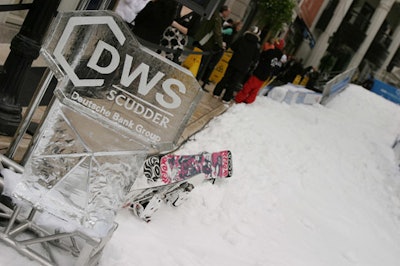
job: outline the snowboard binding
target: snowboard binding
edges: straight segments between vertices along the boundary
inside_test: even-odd
[[[153,214],[160,208],[163,202],[164,202],[171,206],[176,207],[180,206],[182,203],[188,199],[188,195],[193,189],[194,187],[191,183],[186,182],[176,185],[164,192],[154,191],[140,199],[132,203],[129,207],[133,214],[139,218],[147,222],[150,222]]]
[[[139,200],[139,201],[132,203],[129,207],[133,214],[143,220],[147,222],[150,222],[152,216],[160,207],[162,203],[162,200],[159,194],[155,194],[149,199]]]
[[[165,195],[165,202],[170,205],[176,207],[180,206],[183,202],[187,200],[189,196],[188,195],[194,188],[194,187],[191,183],[185,182],[178,187],[172,190]]]

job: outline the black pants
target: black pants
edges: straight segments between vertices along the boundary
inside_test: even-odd
[[[246,73],[231,66],[228,66],[224,76],[221,80],[216,86],[213,93],[214,95],[219,96],[221,95],[223,90],[225,89],[225,92],[222,98],[222,100],[226,101],[230,101],[233,97],[234,92],[237,90],[243,80]]]
[[[216,65],[219,61],[223,54],[223,50],[219,51],[215,51],[210,54],[208,58],[205,58],[204,63],[205,63],[203,67],[204,67],[203,72],[204,72],[201,77],[199,77],[204,83],[208,83],[209,82],[209,78],[214,69]]]

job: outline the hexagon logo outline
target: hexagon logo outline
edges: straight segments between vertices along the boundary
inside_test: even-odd
[[[70,66],[65,58],[62,53],[64,47],[75,26],[86,25],[96,25],[105,24],[109,27],[111,31],[115,36],[120,44],[122,45],[126,42],[126,38],[116,22],[111,16],[95,16],[91,17],[71,17],[67,23],[63,32],[54,50],[53,54],[66,73],[70,79],[74,86],[102,86],[104,83],[104,79],[80,79],[74,71],[74,69]]]

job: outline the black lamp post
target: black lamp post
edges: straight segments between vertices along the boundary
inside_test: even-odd
[[[31,67],[32,63],[39,55],[44,36],[57,10],[60,0],[34,0],[19,32],[11,41],[10,52],[4,64],[2,72],[0,74],[0,134],[13,136],[20,123],[22,118],[21,114],[22,110],[21,106],[17,102],[18,96],[22,93],[21,89],[28,69]]]

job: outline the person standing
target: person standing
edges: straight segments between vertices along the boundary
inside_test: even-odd
[[[179,5],[177,11],[178,11],[174,21],[173,21],[171,25],[167,27],[159,44],[175,52],[168,51],[165,53],[165,57],[176,63],[180,63],[179,59],[185,46],[187,45],[188,41],[188,36],[193,34],[195,32],[200,20],[200,15],[199,15],[187,7],[183,5]]]
[[[211,62],[215,54],[218,54],[225,49],[223,42],[222,33],[222,26],[225,19],[227,19],[231,12],[230,8],[226,5],[223,5],[218,11],[214,13],[210,20],[203,21],[194,35],[194,46],[196,46],[205,52],[208,52],[208,54],[203,54],[201,62],[198,76],[198,80],[203,80],[207,79],[212,70],[214,66],[218,62]]]
[[[262,49],[264,51],[271,49],[274,49],[275,48],[274,43],[274,41],[269,40],[267,41],[263,44]]]
[[[233,97],[235,90],[242,81],[243,80],[251,65],[258,60],[260,47],[259,42],[260,41],[259,34],[259,30],[257,26],[252,26],[249,31],[247,31],[240,37],[230,46],[233,51],[232,59],[229,62],[228,67],[223,78],[216,86],[212,94],[216,97],[220,97],[225,88],[225,92],[222,98],[222,102],[226,103],[230,102]]]
[[[152,0],[138,13],[134,21],[132,28],[133,33],[138,37],[144,40],[158,45],[164,32],[167,27],[171,25],[174,20],[176,12],[177,7],[177,3],[173,0]]]
[[[231,48],[230,47],[231,45],[236,36],[237,33],[242,29],[243,23],[240,21],[234,21],[236,22],[232,22],[232,24],[224,27],[222,31],[223,35],[223,41],[225,44],[225,49]]]
[[[125,21],[130,24],[134,22],[134,20],[137,15],[147,4],[150,0],[120,0],[117,5],[115,9],[115,12],[120,15],[123,19]]]
[[[243,88],[239,91],[235,97],[235,101],[238,103],[251,103],[255,101],[257,95],[259,90],[263,84],[266,80],[276,76],[282,66],[282,62],[283,54],[282,50],[284,46],[284,40],[282,39],[274,42],[274,48],[262,51],[260,55],[259,61],[253,73],[248,79],[243,86]]]
[[[283,66],[280,75],[279,80],[285,83],[293,82],[296,78],[296,76],[301,75],[299,76],[303,75],[304,71],[304,67],[302,62],[302,58],[298,59],[291,55],[288,59],[287,63]]]

